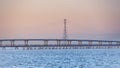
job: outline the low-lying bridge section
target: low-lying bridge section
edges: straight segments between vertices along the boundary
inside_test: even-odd
[[[8,48],[12,48],[10,47],[17,49],[21,48],[26,49],[34,49],[32,48],[37,49],[91,49],[89,48],[93,49],[96,48],[94,49],[99,48],[120,48],[120,41],[115,41],[101,40],[86,40],[72,39],[0,39],[0,48],[4,48],[2,49]]]

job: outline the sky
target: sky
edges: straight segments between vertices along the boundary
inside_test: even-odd
[[[120,0],[0,0],[0,39],[5,39],[5,38],[9,39],[27,38],[43,38],[41,39],[48,38],[54,38],[56,39],[63,38],[63,33],[64,27],[63,29],[64,23],[64,19],[67,19],[67,32],[69,39],[73,39],[71,38],[78,39],[87,39],[114,40],[120,40]]]

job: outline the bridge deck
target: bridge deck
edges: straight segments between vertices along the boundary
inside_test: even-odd
[[[52,49],[57,48],[113,48],[114,47],[119,48],[120,46],[120,41],[116,41],[104,40],[86,40],[72,39],[0,39],[0,47],[3,48],[11,47],[20,48],[20,47],[27,48],[35,47],[40,48],[54,48]],[[42,42],[44,42],[42,44],[40,43],[39,44],[31,43],[32,42],[37,42],[35,41]],[[18,42],[18,41],[22,42],[20,41],[24,42],[24,43],[20,45],[21,44],[16,44],[16,42]],[[50,42],[55,42],[52,44],[48,42]],[[76,43],[73,43],[74,42]]]

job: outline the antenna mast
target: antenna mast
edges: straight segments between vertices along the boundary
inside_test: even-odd
[[[66,27],[67,23],[67,19],[64,19],[64,33],[63,38],[66,40],[68,38],[67,31],[67,25]]]

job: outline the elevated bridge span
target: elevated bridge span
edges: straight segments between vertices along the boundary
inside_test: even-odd
[[[116,41],[106,40],[87,40],[73,39],[0,39],[0,47],[4,48],[9,47],[14,47],[18,49],[19,48],[35,48],[33,47],[41,49],[45,48],[49,49],[48,48],[52,49],[57,48],[63,48],[61,49],[68,48],[120,48],[120,41]],[[36,43],[37,41],[37,45]]]

